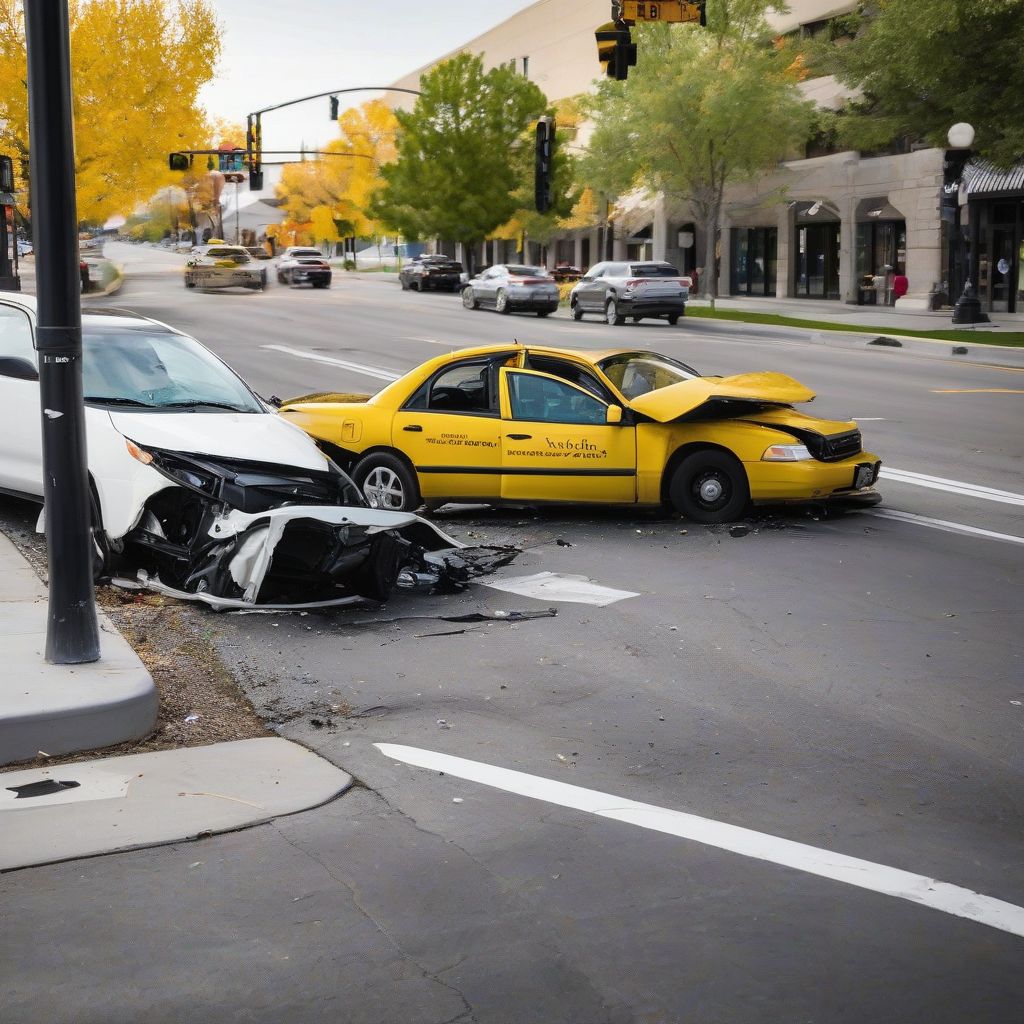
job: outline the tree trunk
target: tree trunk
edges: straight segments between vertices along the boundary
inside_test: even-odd
[[[717,294],[717,269],[715,256],[717,245],[718,213],[713,206],[704,220],[705,241],[704,250],[704,266],[699,270],[700,276],[699,285],[703,290],[702,295],[709,300],[711,309],[715,309],[715,298]]]

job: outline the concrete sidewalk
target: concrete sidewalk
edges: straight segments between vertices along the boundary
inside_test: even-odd
[[[800,319],[815,320],[857,327],[883,328],[889,333],[898,333],[902,330],[926,331],[947,330],[966,330],[978,334],[981,341],[984,334],[1004,331],[1024,331],[1024,313],[990,313],[992,323],[975,325],[956,325],[952,323],[952,309],[932,311],[902,310],[892,306],[850,305],[837,301],[785,298],[728,296],[715,299],[716,309],[741,312],[764,313]],[[695,307],[705,307],[709,304],[704,298],[693,296],[690,303]]]
[[[0,643],[5,661],[0,678],[0,766],[33,758],[40,752],[56,755],[99,748],[145,736],[155,727],[159,700],[152,677],[132,648],[101,612],[99,616],[102,659],[89,665],[53,666],[44,660],[48,612],[47,589],[11,541],[0,532]]]

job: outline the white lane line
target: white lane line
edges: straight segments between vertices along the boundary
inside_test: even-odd
[[[359,374],[390,382],[398,380],[401,375],[378,367],[373,367],[312,352],[296,349],[285,345],[272,344],[260,346],[264,349],[276,351],[312,361],[338,366]]]
[[[454,350],[460,347],[460,343],[430,338],[408,336],[403,339],[407,340],[441,346]]]
[[[861,510],[866,514],[888,519],[905,522],[946,532],[979,537],[1017,544],[1024,544],[1024,538],[990,531],[962,524],[932,518],[892,509],[874,508]]]
[[[1007,491],[890,467],[883,466],[880,473],[881,478],[897,482],[1003,503],[1024,506],[1024,495]]]
[[[905,900],[1024,937],[1024,908],[928,877],[683,812],[644,803],[516,771],[427,750],[397,744],[377,743],[376,747],[388,758],[531,798],[675,836]]]

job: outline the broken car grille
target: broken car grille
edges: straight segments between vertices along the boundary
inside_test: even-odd
[[[821,461],[831,462],[845,459],[860,453],[862,449],[862,439],[859,429],[847,433],[821,439],[821,453],[812,450],[812,454]]]

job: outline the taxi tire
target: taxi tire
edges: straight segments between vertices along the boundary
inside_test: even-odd
[[[749,485],[742,465],[732,454],[716,449],[702,449],[685,456],[673,472],[668,489],[669,498],[674,508],[686,518],[699,523],[720,523],[733,521],[742,515],[750,501]],[[714,490],[716,486],[721,492],[718,498],[708,498],[705,487]]]
[[[680,314],[670,314],[666,317],[668,324],[673,326],[677,324],[680,316]]]
[[[364,488],[366,480],[374,470],[390,471],[400,484],[403,494],[401,508],[386,508],[387,511],[412,511],[419,507],[422,503],[415,474],[401,458],[388,452],[373,452],[363,457],[354,467],[351,474],[354,482],[368,500]]]
[[[625,317],[620,315],[619,316],[617,303],[615,299],[611,297],[606,304],[605,311],[605,318],[607,323],[611,326],[621,326],[625,321]]]
[[[573,301],[571,305],[571,314],[574,321],[580,321],[583,319],[584,313],[578,301]]]
[[[479,303],[472,288],[468,286],[462,290],[462,303],[465,308],[471,310],[479,310]]]
[[[497,312],[504,315],[508,315],[510,311],[507,294],[504,289],[499,289],[496,295],[495,304],[495,308]]]
[[[386,601],[393,591],[403,564],[403,552],[398,542],[388,534],[384,533],[375,536],[370,546],[370,551],[366,561],[354,575],[351,586],[360,596],[377,601]]]

